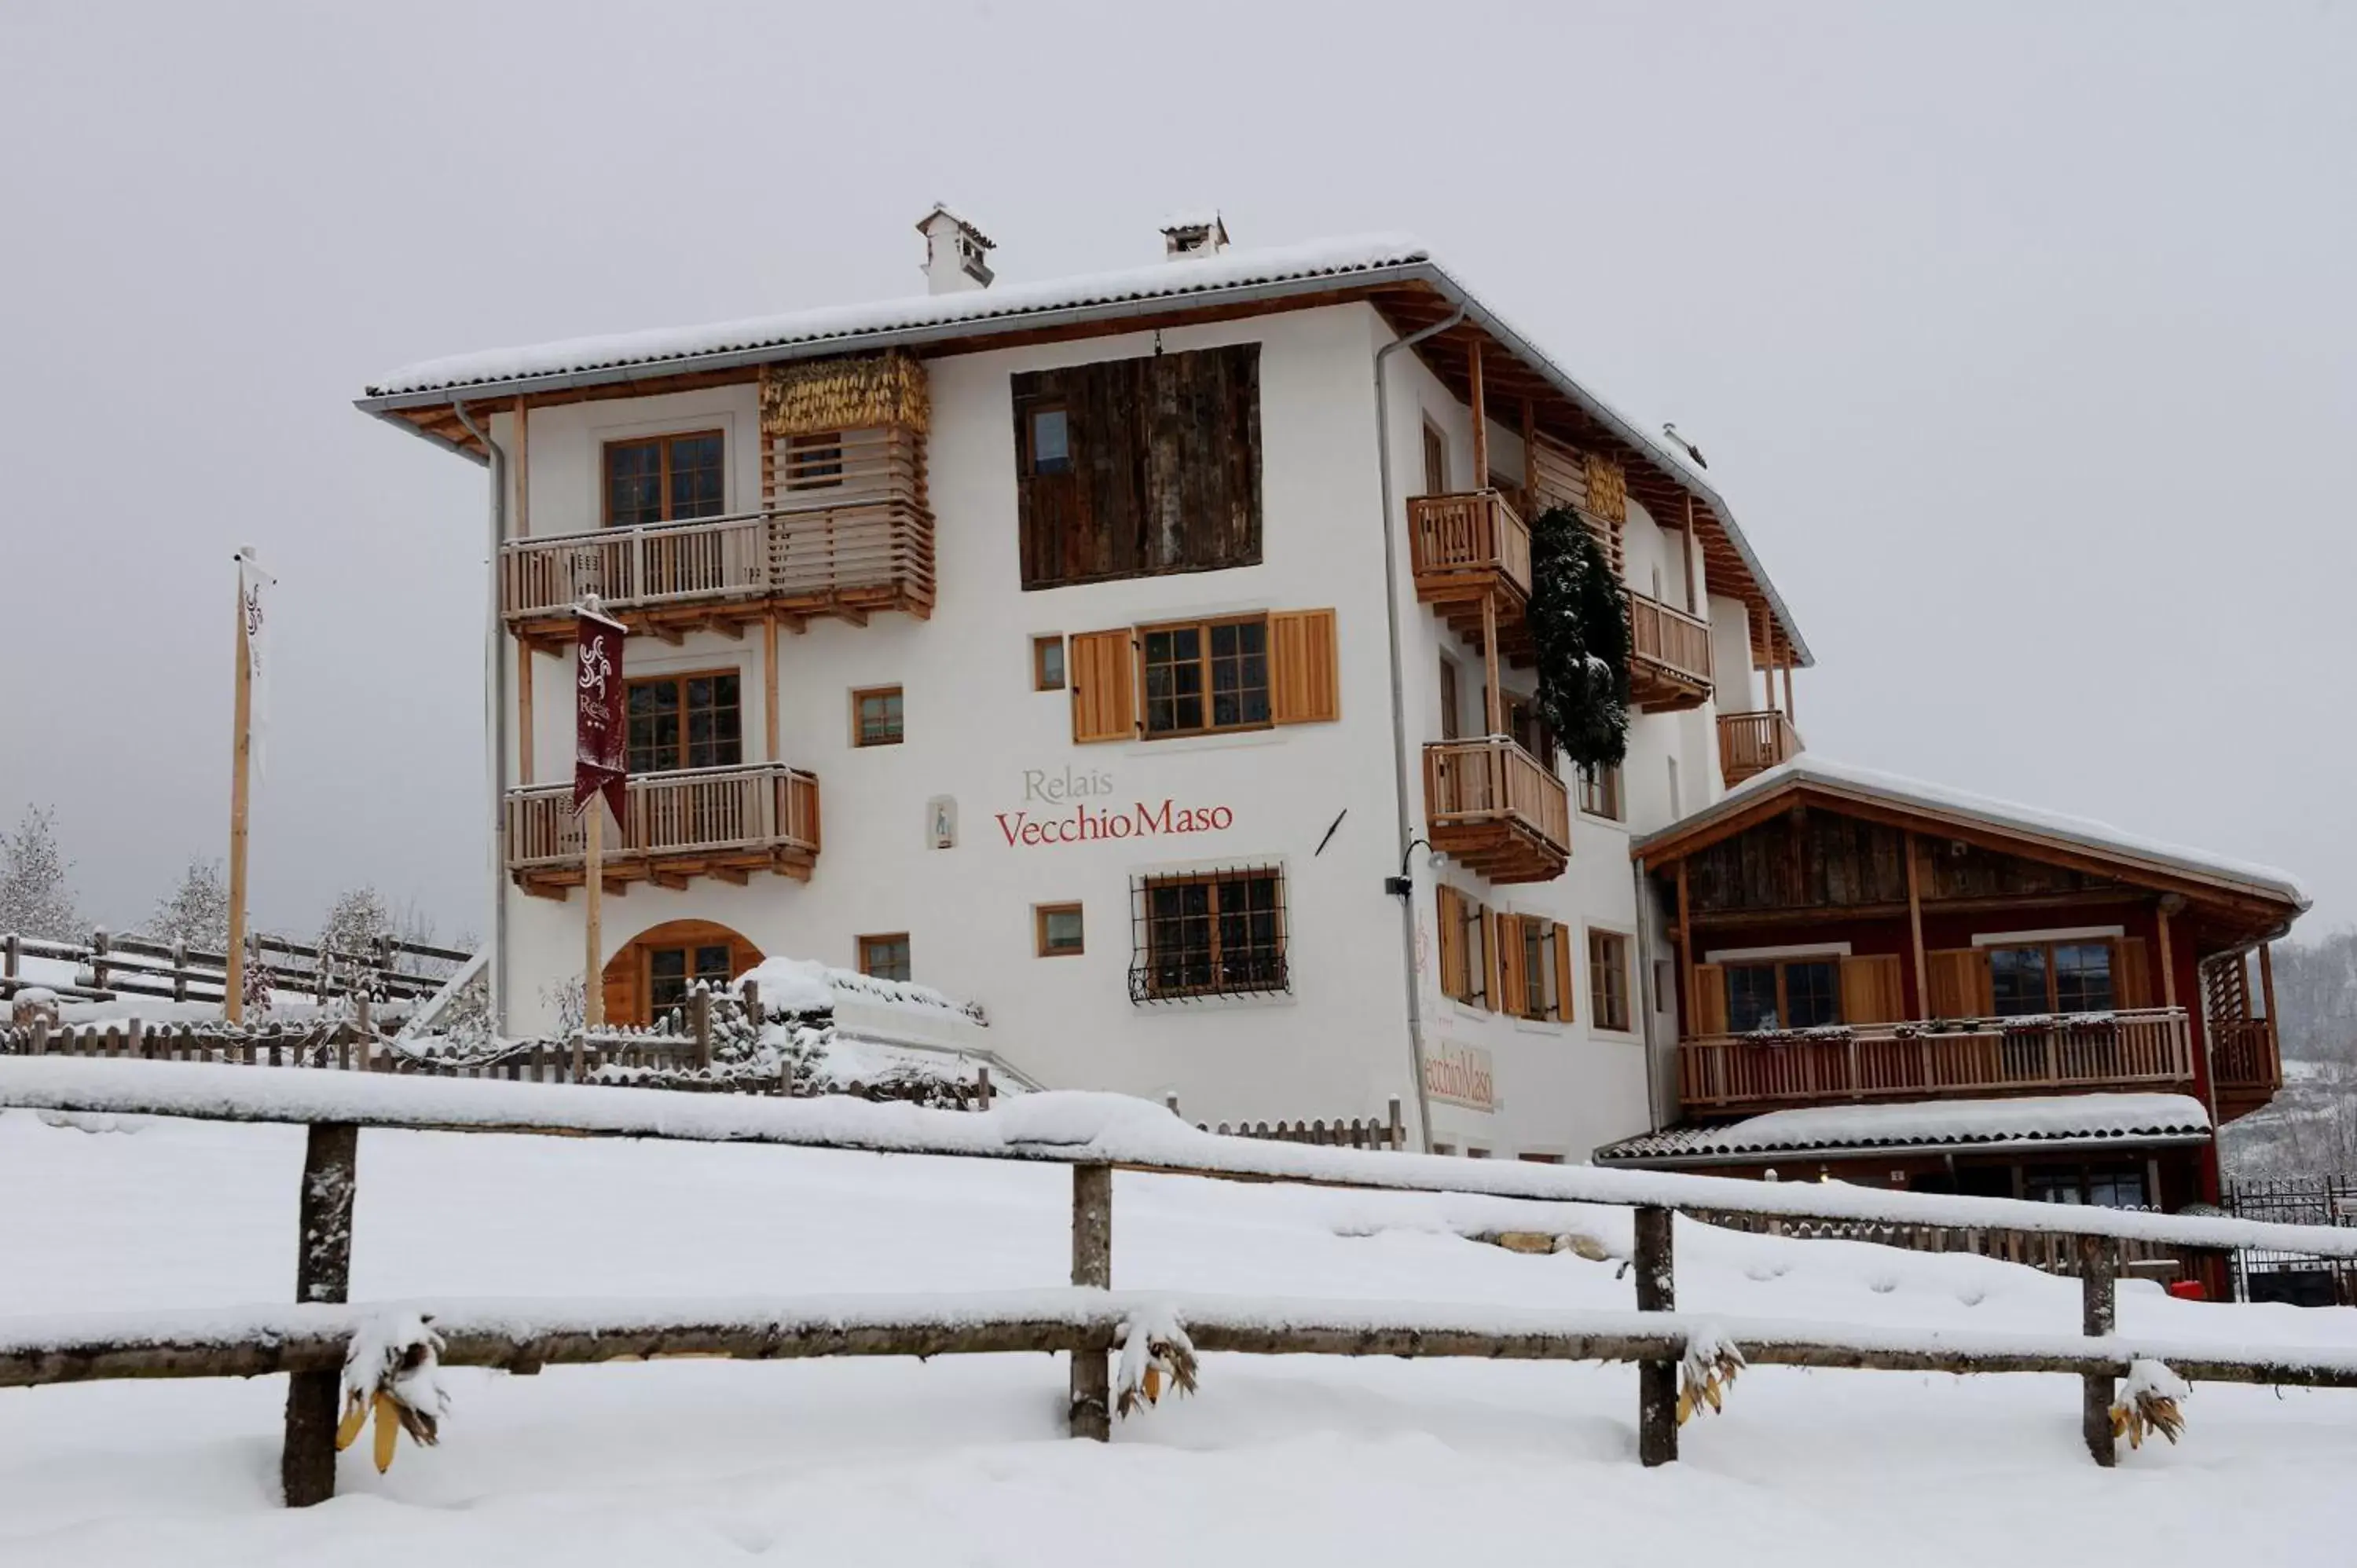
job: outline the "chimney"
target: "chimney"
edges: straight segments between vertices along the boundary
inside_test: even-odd
[[[1215,209],[1175,214],[1167,219],[1160,229],[1166,242],[1165,259],[1176,260],[1212,254],[1228,247],[1230,241],[1222,218]]]
[[[916,226],[927,241],[927,255],[923,268],[930,295],[942,295],[986,287],[994,278],[984,254],[995,246],[976,227],[938,202]]]

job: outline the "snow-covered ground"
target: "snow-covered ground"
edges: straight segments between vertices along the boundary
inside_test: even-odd
[[[2080,1449],[2075,1380],[1752,1369],[1716,1416],[1686,1429],[1682,1464],[1649,1473],[1634,1463],[1634,1370],[1626,1368],[1209,1357],[1199,1396],[1121,1424],[1106,1447],[1062,1436],[1063,1367],[1044,1357],[759,1364],[686,1362],[552,1369],[533,1378],[447,1370],[455,1402],[439,1449],[404,1447],[389,1476],[347,1454],[335,1502],[296,1514],[275,1506],[282,1381],[129,1384],[0,1391],[0,1563],[1222,1563],[1566,1560],[1598,1565],[2118,1563],[2346,1562],[2357,1523],[2357,1392],[2200,1387],[2183,1448],[2147,1447],[2102,1473]],[[364,1132],[353,1294],[547,1297],[1025,1288],[1061,1283],[1069,1267],[1069,1174],[1056,1166],[744,1146]],[[280,1302],[291,1295],[300,1129],[91,1118],[79,1126],[7,1111],[0,1131],[0,1315]],[[1124,1288],[1536,1305],[1629,1306],[1631,1283],[1575,1252],[1522,1256],[1465,1238],[1496,1229],[1583,1230],[1624,1246],[1626,1213],[1497,1199],[1338,1191],[1118,1175],[1114,1281]],[[1680,1225],[1680,1307],[1784,1318],[1979,1329],[2072,1330],[2076,1285],[1986,1260],[1737,1235]],[[2122,1330],[2170,1339],[2357,1345],[2357,1312],[2182,1304],[2138,1284],[2123,1289]]]

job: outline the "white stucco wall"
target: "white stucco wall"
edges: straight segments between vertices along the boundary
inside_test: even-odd
[[[1178,1097],[1190,1119],[1378,1117],[1395,1095],[1415,1118],[1399,908],[1382,885],[1399,866],[1372,357],[1391,333],[1369,308],[1350,305],[1162,332],[1166,350],[1260,341],[1265,561],[1255,567],[1023,593],[1018,583],[1010,376],[1020,371],[1155,352],[1154,334],[1119,336],[931,360],[931,499],[937,521],[938,607],[928,621],[882,615],[863,628],[828,620],[780,639],[780,758],[820,777],[824,841],[809,884],[759,875],[744,888],[702,878],[679,892],[640,884],[605,903],[606,955],[660,922],[694,918],[729,925],[765,951],[852,965],[859,934],[909,931],[914,978],[989,1008],[991,1047],[1044,1083]],[[1571,868],[1551,884],[1497,888],[1421,849],[1415,854],[1415,993],[1429,1048],[1487,1051],[1498,1091],[1494,1112],[1435,1102],[1433,1136],[1461,1149],[1582,1158],[1595,1144],[1649,1126],[1643,1013],[1653,990],[1641,953],[1666,956],[1656,929],[1641,945],[1629,837],[1670,821],[1668,768],[1676,757],[1684,811],[1718,793],[1711,705],[1693,713],[1638,717],[1624,783],[1626,824],[1575,814]],[[1232,736],[1074,746],[1068,693],[1031,690],[1030,639],[1199,615],[1328,607],[1337,609],[1342,720]],[[1163,871],[1265,865],[1285,870],[1293,991],[1284,997],[1136,1006],[1128,997],[1134,878]],[[556,406],[534,413],[530,443],[532,532],[574,532],[597,525],[598,446],[615,436],[716,425],[728,433],[730,510],[759,506],[758,407],[752,388]],[[1414,597],[1403,502],[1422,489],[1421,428],[1427,418],[1449,439],[1452,482],[1471,475],[1469,415],[1410,354],[1388,361],[1411,817],[1421,833],[1421,743],[1440,737],[1440,655],[1458,660],[1464,729],[1481,730],[1480,658]],[[1501,912],[1544,914],[1574,931],[1574,1024],[1528,1024],[1453,1003],[1438,993],[1433,888],[1444,878]],[[1229,807],[1232,827],[1180,837],[1033,845],[1007,842],[1015,814],[1068,815],[1045,787],[1070,772],[1107,780],[1092,803]],[[582,973],[580,895],[561,903],[509,888],[510,1023],[518,1031],[550,1026],[549,996]],[[741,673],[746,757],[763,757],[760,639],[693,633],[680,647],[633,638],[629,671],[730,668]],[[1585,934],[1593,926],[1631,937],[1632,1030],[1594,1028]],[[899,683],[905,691],[907,742],[893,748],[852,747],[847,695],[856,687]],[[537,664],[537,779],[563,778],[571,751],[563,664]],[[1678,605],[1675,541],[1631,508],[1631,580]],[[1079,957],[1034,957],[1032,906],[1081,901],[1087,950]],[[925,803],[942,794],[957,801],[958,846],[928,848]],[[1492,424],[1493,467],[1519,471],[1519,442]],[[1740,607],[1718,602],[1713,647],[1724,662],[1730,609],[1740,646]]]

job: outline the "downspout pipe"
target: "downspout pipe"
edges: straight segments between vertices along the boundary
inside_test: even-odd
[[[1394,757],[1396,823],[1400,872],[1389,886],[1400,905],[1408,1036],[1421,1149],[1432,1153],[1433,1136],[1425,1069],[1426,1057],[1417,970],[1415,878],[1410,862],[1415,842],[1410,802],[1409,749],[1405,719],[1403,647],[1394,488],[1392,469],[1385,362],[1394,352],[1412,348],[1458,325],[1467,315],[1461,303],[1447,317],[1377,349],[1372,360],[1385,580],[1385,607],[1390,662],[1391,715]]]
[[[487,609],[485,649],[486,727],[489,740],[490,884],[491,908],[486,974],[488,1024],[493,1037],[506,1035],[507,850],[508,723],[505,674],[506,654],[499,578],[501,550],[506,539],[509,461],[506,452],[469,415],[464,403],[454,400],[450,405],[458,423],[489,453],[490,486]]]
[[[1637,1002],[1641,1014],[1641,1029],[1649,1129],[1659,1132],[1663,1126],[1659,1090],[1660,1071],[1656,1050],[1656,1026],[1662,1001],[1652,968],[1652,911],[1646,862],[1639,856],[1631,862],[1633,886],[1638,966]]]

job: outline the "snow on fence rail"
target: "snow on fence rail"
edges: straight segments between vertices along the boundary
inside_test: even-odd
[[[0,933],[0,1001],[26,989],[43,989],[72,1000],[111,1001],[129,994],[183,1002],[221,1002],[226,987],[227,955],[151,938],[109,932],[101,927],[83,943]],[[367,953],[328,950],[283,938],[262,935],[252,938],[249,964],[270,970],[278,989],[311,993],[317,999],[372,993],[395,1001],[422,1001],[441,990],[450,966],[466,964],[472,955],[463,951],[388,938],[376,942]],[[89,972],[90,983],[60,984],[27,977],[22,961],[27,957],[70,963]],[[401,965],[432,965],[434,972],[416,972]]]
[[[1160,1358],[1174,1336],[1191,1369],[1193,1351],[1624,1359],[1639,1364],[1639,1455],[1647,1466],[1674,1461],[1684,1405],[1746,1361],[1917,1370],[2064,1372],[2082,1377],[2083,1440],[2098,1465],[2115,1462],[2124,1371],[2130,1427],[2168,1377],[2357,1387],[2357,1354],[2345,1349],[2248,1352],[2129,1343],[2113,1332],[2121,1242],[2266,1249],[2357,1258],[2357,1230],[2053,1206],[2022,1201],[1588,1167],[1523,1165],[1218,1136],[1189,1127],[1163,1109],[1117,1095],[1028,1094],[976,1115],[857,1101],[604,1093],[582,1087],[48,1058],[0,1059],[0,1108],[307,1124],[309,1133],[298,1195],[297,1307],[0,1322],[0,1385],[127,1377],[288,1374],[282,1480],[290,1507],[332,1496],[344,1341],[376,1336],[384,1318],[346,1306],[361,1127],[640,1137],[1024,1160],[1069,1165],[1073,1172],[1071,1291],[802,1303],[576,1305],[449,1303],[436,1326],[446,1359],[529,1372],[552,1362],[666,1355],[780,1356],[1045,1350],[1067,1353],[1072,1434],[1105,1438],[1117,1397],[1107,1352],[1124,1339],[1124,1368]],[[1636,1313],[1548,1313],[1428,1304],[1300,1304],[1136,1297],[1111,1293],[1113,1174],[1115,1169],[1632,1207]],[[1911,1335],[1862,1326],[1702,1320],[1675,1313],[1672,1219],[1679,1211],[2007,1229],[2072,1238],[2083,1289],[2082,1336]]]

